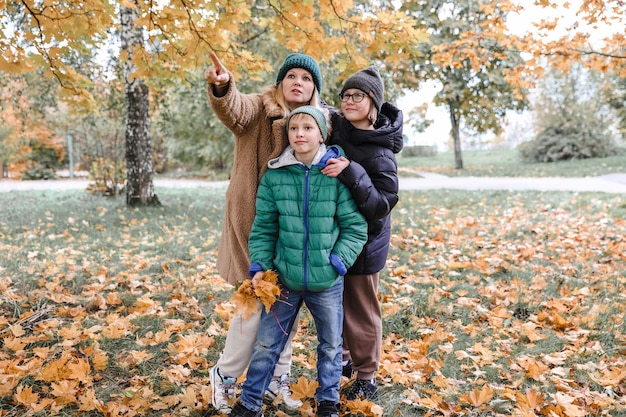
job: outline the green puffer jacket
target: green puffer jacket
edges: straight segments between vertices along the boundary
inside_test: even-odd
[[[367,240],[367,223],[357,208],[348,189],[336,178],[328,177],[320,172],[328,159],[343,156],[343,151],[337,146],[326,147],[322,144],[312,164],[308,167],[296,160],[291,147],[287,147],[281,155],[268,163],[269,169],[263,176],[257,191],[256,214],[249,240],[249,249],[251,262],[250,273],[252,277],[256,271],[272,269],[277,271],[281,283],[289,289],[301,291],[321,291],[332,287],[357,258]]]

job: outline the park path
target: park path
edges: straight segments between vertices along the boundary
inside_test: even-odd
[[[443,175],[424,172],[418,172],[421,178],[400,177],[400,190],[421,190],[444,189],[471,190],[525,190],[548,191],[599,192],[612,193],[626,193],[626,174],[613,174],[595,177],[568,178],[562,177],[448,177]],[[34,190],[62,190],[85,189],[90,182],[85,179],[60,179],[56,180],[23,181],[5,180],[0,180],[0,192]],[[155,187],[197,188],[202,187],[227,187],[228,181],[214,182],[210,181],[189,179],[154,179]]]

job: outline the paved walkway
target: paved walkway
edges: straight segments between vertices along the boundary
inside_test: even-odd
[[[614,174],[596,177],[572,178],[559,177],[555,178],[483,177],[449,177],[442,175],[423,172],[418,173],[424,178],[400,178],[400,190],[420,190],[443,189],[474,190],[526,190],[549,191],[600,192],[611,193],[626,193],[626,174]],[[90,181],[83,179],[62,179],[58,180],[24,181],[0,180],[0,192],[31,190],[60,190],[85,189]],[[224,187],[229,183],[225,181],[214,182],[199,180],[192,180],[154,179],[155,187],[195,188],[200,187]]]
[[[450,189],[473,190],[515,190],[562,191],[626,193],[626,174],[614,174],[595,177],[568,178],[564,177],[449,177],[443,175],[420,172],[421,178],[401,178],[400,188],[408,190]]]

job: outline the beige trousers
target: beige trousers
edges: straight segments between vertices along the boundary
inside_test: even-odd
[[[247,368],[252,357],[256,337],[260,322],[261,312],[264,306],[259,302],[256,314],[252,314],[249,318],[244,320],[242,315],[234,315],[231,319],[227,335],[224,349],[217,363],[221,375],[239,378]],[[277,377],[284,374],[290,374],[292,358],[292,341],[298,329],[298,320],[296,320],[290,333],[289,338],[274,370],[274,376]]]

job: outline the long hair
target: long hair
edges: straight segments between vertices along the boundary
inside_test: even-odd
[[[273,94],[274,99],[281,109],[283,114],[283,118],[287,118],[293,109],[288,106],[282,91],[282,80],[277,86],[273,85],[266,87],[265,91]],[[322,109],[321,100],[319,93],[315,87],[311,98],[307,104],[313,106],[317,108]]]

